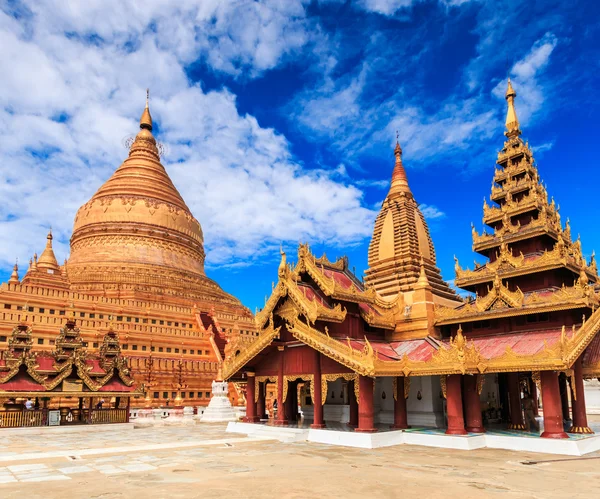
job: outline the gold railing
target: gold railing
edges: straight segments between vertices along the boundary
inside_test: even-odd
[[[44,411],[40,410],[26,410],[22,411],[0,411],[0,427],[6,428],[23,427],[30,427],[43,426],[45,422]]]
[[[91,420],[92,424],[119,423],[127,423],[127,409],[96,409],[92,411],[92,416]]]

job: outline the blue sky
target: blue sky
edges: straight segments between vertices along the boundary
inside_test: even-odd
[[[481,231],[482,200],[489,195],[496,155],[503,142],[506,76],[510,74],[517,92],[517,108],[524,135],[534,149],[542,178],[560,206],[563,222],[570,217],[573,234],[581,234],[585,255],[600,247],[600,235],[596,229],[597,154],[600,71],[600,4],[588,1],[370,0],[284,1],[102,1],[72,2],[0,0],[0,166],[2,202],[0,206],[0,263],[4,281],[17,257],[22,262],[44,247],[48,226],[53,226],[57,257],[66,259],[74,214],[126,157],[123,139],[135,133],[148,86],[157,138],[168,146],[163,163],[204,229],[208,274],[252,309],[261,307],[275,277],[281,243],[293,260],[298,241],[309,241],[317,254],[348,255],[359,276],[364,271],[373,221],[388,189],[393,163],[393,146],[398,129],[411,189],[427,215],[442,274],[452,281],[455,254],[464,266],[472,263],[470,222]]]

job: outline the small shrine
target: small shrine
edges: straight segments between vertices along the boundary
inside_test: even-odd
[[[111,326],[105,334],[98,354],[88,353],[73,312],[59,332],[54,342],[55,348],[53,352],[33,351],[33,327],[24,320],[14,327],[8,343],[8,349],[0,352],[0,400],[4,401],[0,416],[0,427],[39,426],[73,424],[124,423],[129,421],[130,398],[143,395],[141,387],[136,387],[125,358],[121,354],[118,336]]]

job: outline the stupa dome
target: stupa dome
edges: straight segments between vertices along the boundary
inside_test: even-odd
[[[87,203],[78,210],[71,239],[71,253],[68,264],[69,279],[73,287],[92,291],[101,285],[104,290],[112,284],[150,285],[172,289],[174,285],[188,289],[200,286],[218,287],[214,282],[206,278],[204,271],[205,252],[203,246],[203,234],[199,223],[192,214],[161,163],[156,141],[152,133],[152,120],[147,102],[140,121],[140,131],[131,146],[128,158],[98,190]]]

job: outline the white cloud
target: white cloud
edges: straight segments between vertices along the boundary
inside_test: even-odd
[[[305,170],[292,158],[286,138],[271,129],[262,128],[252,115],[239,115],[234,94],[225,89],[208,92],[188,81],[184,66],[199,56],[213,68],[243,77],[253,76],[282,62],[286,55],[306,43],[302,2],[164,2],[89,1],[85,2],[33,2],[19,12],[20,20],[0,12],[0,72],[0,194],[4,202],[0,206],[0,261],[11,265],[17,255],[22,261],[43,248],[48,225],[54,228],[57,257],[66,256],[75,212],[116,169],[128,153],[122,146],[122,138],[135,133],[147,86],[151,87],[151,110],[159,130],[158,139],[166,143],[170,151],[164,162],[172,178],[203,227],[210,264],[237,265],[241,259],[258,258],[284,241],[308,240],[337,246],[358,241],[369,235],[376,212],[363,205],[362,192],[340,179],[340,171]]]
[[[438,220],[443,218],[446,216],[445,213],[435,206],[434,205],[420,204],[419,208],[425,218],[429,220]]]
[[[536,146],[531,147],[534,153],[542,155],[546,152],[552,149],[554,145],[554,141],[549,141],[551,142],[546,142]]]
[[[518,95],[517,112],[521,125],[526,125],[534,114],[541,110],[545,101],[545,87],[540,81],[539,77],[549,62],[550,57],[558,42],[557,38],[551,33],[547,33],[536,41],[528,53],[514,64],[510,72],[514,87]],[[495,95],[503,98],[506,91],[506,81],[500,81],[493,91]]]
[[[375,12],[382,14],[387,15],[393,14],[402,8],[411,6],[416,0],[359,0],[357,4],[365,10]]]

